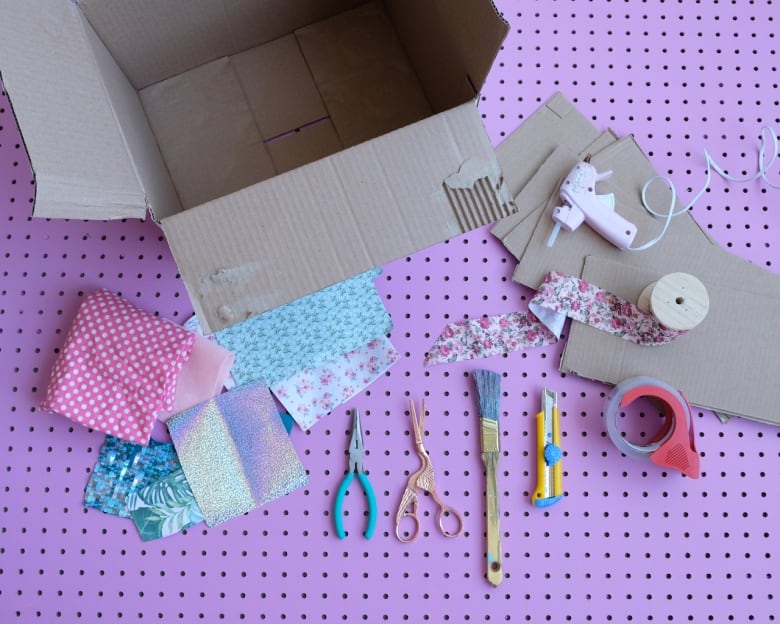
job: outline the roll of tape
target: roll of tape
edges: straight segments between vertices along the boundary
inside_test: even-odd
[[[649,460],[660,466],[675,469],[692,478],[698,478],[700,474],[700,459],[694,443],[692,414],[689,404],[680,392],[665,382],[645,376],[628,379],[618,384],[607,396],[604,413],[607,432],[614,445],[627,456],[638,459]],[[618,427],[618,417],[621,411],[642,397],[651,399],[661,407],[664,417],[664,422],[660,431],[646,445],[638,445],[627,440]]]

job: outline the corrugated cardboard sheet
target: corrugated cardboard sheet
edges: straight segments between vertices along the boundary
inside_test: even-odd
[[[637,245],[654,237],[661,227],[661,220],[650,217],[641,204],[641,187],[657,173],[631,136],[616,140],[612,133],[601,134],[559,94],[533,116],[498,151],[510,186],[514,189],[518,213],[499,223],[493,230],[519,260],[513,279],[535,289],[550,269],[578,275],[622,297],[636,301],[643,288],[669,272],[680,271],[694,274],[706,285],[712,303],[705,322],[674,343],[656,348],[640,347],[581,324],[573,323],[560,368],[581,376],[615,384],[634,375],[652,375],[678,387],[693,404],[729,414],[780,424],[780,414],[775,407],[780,399],[780,326],[770,321],[780,309],[780,277],[724,251],[705,234],[688,212],[674,219],[666,236],[655,246],[640,252],[620,251],[585,225],[572,233],[561,232],[553,248],[545,245],[553,226],[551,211],[558,203],[559,184],[581,156],[589,151],[597,171],[614,170],[613,177],[597,186],[597,193],[615,192],[617,212],[638,225]],[[649,203],[662,211],[669,201],[668,191],[659,183],[649,194]],[[541,154],[531,152],[524,158],[528,146],[536,146]]]

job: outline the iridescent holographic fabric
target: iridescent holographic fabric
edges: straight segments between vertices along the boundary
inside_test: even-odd
[[[183,469],[206,523],[211,526],[224,522],[303,486],[307,481],[306,473],[288,436],[267,386],[259,381],[234,389],[171,418],[167,424]]]

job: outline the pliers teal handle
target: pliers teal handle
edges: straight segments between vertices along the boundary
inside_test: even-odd
[[[346,534],[343,521],[343,505],[345,496],[348,489],[353,480],[356,473],[350,472],[345,475],[337,492],[334,507],[334,519],[337,536],[341,539],[345,538]],[[359,471],[357,475],[362,487],[368,501],[368,520],[364,535],[366,539],[371,539],[375,530],[377,515],[377,503],[374,491],[366,475]]]
[[[343,522],[343,513],[344,499],[356,473],[368,502],[368,519],[364,535],[366,539],[371,539],[375,529],[377,517],[377,500],[372,486],[363,468],[363,458],[364,452],[362,431],[359,413],[356,408],[353,412],[353,421],[352,434],[349,449],[349,470],[345,475],[337,491],[334,503],[334,522],[337,535],[340,539],[345,539],[346,533]]]

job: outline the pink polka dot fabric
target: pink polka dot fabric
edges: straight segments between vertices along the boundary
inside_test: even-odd
[[[79,308],[63,349],[55,363],[46,397],[41,405],[43,409],[61,414],[80,424],[138,444],[148,445],[157,413],[174,410],[177,376],[192,352],[196,334],[138,308],[116,294],[106,290],[100,290],[87,297]]]

